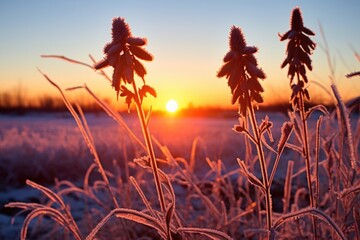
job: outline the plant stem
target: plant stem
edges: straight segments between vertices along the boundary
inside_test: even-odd
[[[306,172],[308,185],[309,193],[310,206],[312,209],[315,205],[314,204],[314,199],[312,186],[311,175],[310,152],[310,150],[308,138],[308,129],[305,110],[304,101],[304,97],[302,92],[299,92],[299,102],[300,106],[299,107],[302,124],[303,132],[303,149],[305,157],[306,168]],[[312,217],[312,225],[315,238],[316,240],[317,238],[316,220],[315,217]],[[300,81],[300,78],[299,73],[297,73],[298,81]]]
[[[270,188],[268,181],[268,178],[267,167],[260,135],[258,127],[254,110],[252,106],[251,100],[250,97],[247,97],[248,101],[248,107],[250,114],[250,123],[251,121],[253,131],[255,135],[257,151],[258,153],[261,171],[266,194],[265,193],[266,205],[266,215],[267,231],[268,229],[270,234],[270,232],[272,225],[272,212]]]
[[[312,185],[311,179],[310,158],[309,150],[308,131],[307,122],[306,120],[304,103],[303,94],[299,92],[300,102],[300,114],[302,123],[303,131],[303,149],[305,157],[306,169],[307,179],[309,191],[309,195],[310,205],[312,207],[314,207]]]
[[[165,212],[166,209],[165,204],[164,195],[162,190],[161,183],[159,176],[157,164],[155,156],[149,130],[147,125],[146,122],[145,116],[139,94],[137,90],[136,84],[134,80],[133,83],[134,95],[134,99],[137,109],[138,116],[141,124],[143,135],[145,140],[148,153],[150,158],[150,162],[153,173],[155,183],[157,191],[159,201],[162,212]]]

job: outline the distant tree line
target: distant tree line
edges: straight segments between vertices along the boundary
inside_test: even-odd
[[[24,114],[31,111],[42,112],[56,112],[67,111],[67,109],[60,97],[45,94],[40,96],[31,98],[26,95],[24,90],[18,89],[14,91],[0,92],[0,113],[5,113]],[[84,111],[91,112],[96,112],[101,111],[101,107],[93,100],[89,98],[84,97],[82,98],[77,98],[76,101],[82,108]],[[105,99],[104,101],[110,102]]]
[[[46,94],[35,97],[28,97],[24,88],[20,85],[11,91],[0,91],[0,113],[21,115],[30,112],[57,112],[68,111],[60,96],[53,96]],[[180,116],[193,116],[222,117],[233,117],[233,110],[210,107],[195,107],[190,105],[186,108],[181,110],[178,114]],[[85,112],[96,112],[103,111],[99,105],[95,101],[90,98],[85,97],[75,98],[75,100],[82,108]],[[260,110],[282,112],[286,113],[290,107],[289,103],[285,102],[278,102],[271,105],[261,105]],[[360,101],[360,97],[349,100],[347,104],[354,112],[359,112]],[[316,102],[322,102],[321,99],[317,101],[314,101],[310,104],[306,103],[307,107],[311,107],[317,104]],[[329,110],[334,108],[333,104],[326,105]],[[153,114],[165,114],[161,111],[157,111]],[[110,99],[104,99],[105,102],[110,103]]]

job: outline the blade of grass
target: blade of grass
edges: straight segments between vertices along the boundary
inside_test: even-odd
[[[78,115],[72,106],[59,86],[49,78],[46,74],[42,73],[39,68],[39,72],[56,88],[57,88],[61,95],[66,106],[72,115],[75,120],[80,131],[84,139],[87,144],[92,155],[94,156],[94,160],[105,183],[107,190],[108,190],[112,200],[115,207],[115,208],[119,208],[119,205],[117,201],[114,193],[112,189],[111,188],[108,178],[99,158],[95,147],[92,141],[90,140],[93,138],[88,135],[91,133],[86,131],[85,128]],[[127,233],[125,225],[122,221],[122,226],[125,231],[126,235]]]
[[[61,55],[41,55],[41,57],[46,58],[55,58],[67,61],[73,63],[78,64],[91,68],[93,70],[94,70],[93,66],[90,65],[82,62],[80,61],[75,60]]]
[[[271,232],[274,238],[274,230],[275,230],[283,224],[288,221],[295,220],[299,218],[304,216],[309,215],[316,217],[322,220],[331,226],[342,240],[346,240],[346,238],[344,234],[341,230],[339,226],[326,214],[320,210],[315,208],[305,208],[307,209],[303,209],[286,214],[277,219],[274,224]]]

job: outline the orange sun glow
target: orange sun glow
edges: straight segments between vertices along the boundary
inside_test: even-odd
[[[166,105],[166,109],[167,111],[172,113],[176,111],[178,108],[178,103],[174,100],[169,100]]]

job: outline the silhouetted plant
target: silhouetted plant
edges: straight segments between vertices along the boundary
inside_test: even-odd
[[[112,42],[105,45],[104,50],[106,57],[101,61],[93,65],[97,70],[111,65],[114,69],[112,79],[112,85],[117,93],[117,97],[120,91],[120,96],[124,98],[129,108],[133,100],[136,106],[148,152],[150,158],[159,200],[162,211],[165,211],[166,207],[162,189],[156,160],[146,119],[142,105],[143,99],[148,93],[156,97],[156,92],[152,87],[145,85],[139,90],[134,79],[134,72],[145,82],[146,69],[137,58],[148,61],[153,59],[152,55],[147,52],[143,47],[148,41],[144,38],[138,38],[132,37],[130,28],[123,18],[114,18],[112,25]],[[127,88],[126,84],[132,84],[132,91]]]
[[[249,181],[250,182],[261,189],[265,195],[266,205],[266,220],[267,230],[270,231],[272,223],[272,205],[267,167],[262,144],[262,136],[266,131],[270,132],[272,124],[266,117],[260,126],[258,126],[256,118],[253,104],[262,103],[263,101],[261,94],[264,91],[258,79],[265,79],[265,74],[262,69],[258,67],[257,61],[253,54],[257,53],[257,48],[254,46],[247,46],[241,29],[233,25],[230,30],[229,45],[230,50],[225,56],[223,60],[225,62],[216,75],[219,77],[226,77],[232,94],[232,104],[239,103],[239,113],[241,120],[240,124],[233,129],[238,132],[244,133],[256,144],[262,176],[262,181],[256,178],[253,174],[249,173],[245,165],[241,160],[239,164],[245,173]],[[248,119],[251,123],[253,133],[251,134],[246,125]]]
[[[145,116],[142,104],[144,97],[150,94],[156,98],[156,93],[153,88],[145,84],[146,69],[137,58],[148,61],[153,59],[152,55],[142,48],[147,42],[146,39],[132,37],[130,29],[127,23],[121,18],[114,18],[112,26],[112,42],[105,45],[104,52],[107,56],[101,61],[94,64],[94,69],[100,69],[107,66],[112,66],[114,69],[112,79],[112,85],[115,89],[118,95],[125,98],[128,108],[133,101],[135,103],[140,121],[144,138],[149,156],[143,157],[134,161],[144,168],[150,168],[153,173],[162,215],[155,214],[147,215],[143,213],[129,209],[115,209],[104,218],[93,231],[89,234],[89,238],[94,237],[96,233],[109,218],[113,215],[122,218],[133,220],[156,229],[163,239],[167,239],[171,240],[173,235],[179,237],[185,233],[196,233],[214,237],[220,239],[231,239],[229,236],[216,230],[203,228],[182,227],[175,215],[175,194],[170,181],[166,174],[158,168],[148,125],[150,116]],[[144,85],[138,90],[134,77],[135,72],[142,80]],[[170,203],[166,204],[162,186],[163,184],[170,196]],[[176,220],[179,227],[172,224],[173,218]],[[127,83],[132,85],[132,91],[126,87]],[[138,191],[145,203],[147,201],[138,189]]]
[[[289,65],[288,72],[288,76],[290,79],[290,83],[292,91],[291,100],[294,112],[299,111],[300,113],[302,124],[302,137],[301,142],[303,146],[303,155],[305,158],[306,168],[306,172],[310,202],[311,207],[315,207],[311,175],[311,166],[310,151],[308,135],[307,116],[304,104],[305,98],[310,101],[310,96],[306,86],[308,79],[306,73],[306,67],[311,71],[312,67],[310,55],[317,45],[308,37],[316,34],[313,31],[304,26],[302,15],[300,8],[296,7],[292,11],[290,26],[292,28],[284,34],[280,35],[280,41],[289,40],[286,52],[287,56],[281,66],[282,69],[287,65]],[[292,83],[296,74],[296,83]],[[314,226],[315,237],[316,235],[316,227]],[[315,217],[313,221],[315,225]]]
[[[98,70],[111,65],[114,69],[112,77],[112,86],[115,88],[116,92],[122,96],[126,97],[126,102],[129,106],[135,97],[135,92],[131,92],[126,88],[125,84],[135,84],[134,77],[134,72],[145,82],[146,69],[143,65],[137,58],[142,60],[151,61],[153,60],[153,56],[142,47],[148,42],[145,38],[137,38],[132,36],[130,28],[123,18],[114,18],[112,25],[112,41],[106,44],[104,48],[105,58],[98,63],[94,64],[94,68]],[[146,85],[140,91],[140,101],[148,93],[156,97],[155,90]]]
[[[264,79],[265,75],[262,69],[258,68],[258,64],[256,59],[253,54],[257,52],[257,48],[254,46],[246,46],[245,40],[240,28],[233,26],[230,32],[229,43],[230,51],[224,56],[224,64],[216,75],[220,78],[225,76],[228,80],[228,84],[231,90],[232,96],[232,104],[239,103],[239,113],[246,118],[247,114],[247,109],[252,106],[252,102],[260,103],[264,102],[261,93],[264,91],[258,79]]]
[[[310,97],[307,89],[306,88],[306,83],[308,83],[308,79],[306,74],[306,70],[305,65],[311,72],[312,68],[310,55],[317,45],[308,37],[308,35],[312,36],[316,34],[309,29],[304,26],[301,12],[299,8],[294,8],[292,12],[291,21],[291,29],[284,34],[280,36],[280,41],[289,40],[286,52],[287,56],[281,66],[282,69],[287,65],[289,65],[288,72],[288,77],[290,78],[290,82],[292,90],[291,101],[295,110],[303,108],[303,98],[310,100]],[[293,83],[295,75],[296,75],[297,82]]]

